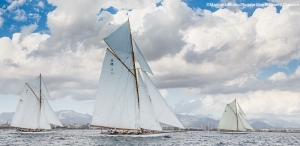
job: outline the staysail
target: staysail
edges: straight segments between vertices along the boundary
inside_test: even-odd
[[[238,103],[237,103],[235,99],[234,101],[226,105],[225,109],[219,123],[218,128],[221,130],[227,130],[242,131],[253,130],[252,126],[246,121],[245,116],[246,116],[245,114],[240,107]]]
[[[147,62],[144,57],[135,41],[134,42],[135,46],[135,50],[138,62],[139,62],[140,66],[142,71],[145,71],[153,75],[153,73]]]
[[[174,114],[148,76],[146,72],[153,74],[149,66],[135,42],[135,51],[132,46],[133,42],[131,36],[129,21],[127,21],[119,27],[119,28],[104,39],[109,47],[106,51],[99,82],[92,121],[91,125],[114,128],[125,129],[134,129],[138,130],[143,129],[162,131],[162,128],[159,123],[163,123],[177,127],[183,128],[183,126]],[[138,73],[135,60],[139,62],[143,76],[147,75],[147,79],[141,77],[140,71]]]
[[[144,83],[140,74],[140,72],[138,72],[138,83],[140,99],[140,124],[141,128],[152,130],[156,130],[161,131],[162,129],[159,123],[156,119],[153,107],[151,103],[151,100],[149,95],[146,89],[146,87]]]
[[[50,106],[46,98],[50,98],[50,96],[44,83],[41,76],[39,76],[39,77],[28,83],[26,83],[23,89],[22,94],[20,99],[12,121],[11,126],[16,127],[34,129],[51,129],[50,123],[51,124],[57,125],[62,127],[61,123]]]

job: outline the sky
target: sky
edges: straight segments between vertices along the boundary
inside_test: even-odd
[[[92,0],[88,1],[74,0],[1,0],[0,5],[0,113],[15,111],[21,93],[25,83],[34,79],[41,73],[51,96],[48,100],[55,111],[64,110],[73,110],[77,112],[92,114],[105,51],[108,46],[104,43],[103,38],[107,36],[122,24],[129,18],[132,31],[132,36],[139,45],[154,74],[152,78],[164,97],[175,113],[208,115],[216,119],[220,118],[227,104],[236,99],[242,107],[248,118],[262,118],[271,117],[291,121],[300,122],[300,26],[300,3],[296,0],[149,0],[137,1],[127,0]]]

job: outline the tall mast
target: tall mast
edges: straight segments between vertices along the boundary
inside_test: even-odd
[[[237,103],[235,98],[235,102],[236,106],[235,104],[236,108],[236,113],[237,125],[237,131],[239,131],[238,126],[238,118],[237,107]]]
[[[41,93],[41,73],[40,76],[40,111],[41,109],[41,98],[42,100]]]
[[[40,96],[39,101],[39,108],[40,106],[38,117],[38,121],[37,126],[38,124],[38,130],[40,128],[40,124],[39,126],[40,122],[41,108],[41,103],[42,105],[41,100],[42,102],[41,89],[41,73],[39,77],[40,79],[40,93],[39,98]]]
[[[139,130],[140,126],[139,122],[140,116],[140,102],[139,93],[137,79],[137,75],[135,63],[135,58],[133,49],[132,36],[131,31],[129,17],[128,19],[129,26],[130,36],[130,40],[132,52],[132,60],[134,72],[132,73],[134,73],[135,83],[137,97],[138,105],[138,127],[137,127]]]

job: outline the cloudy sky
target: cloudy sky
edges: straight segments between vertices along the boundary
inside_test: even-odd
[[[62,0],[1,0],[0,5],[0,112],[13,112],[16,108],[21,93],[25,83],[35,78],[41,73],[51,95],[50,103],[55,111],[62,110],[74,110],[78,112],[92,114],[93,110],[95,97],[105,51],[107,47],[103,39],[129,18],[131,23],[132,34],[148,62],[154,73],[153,79],[169,104],[176,113],[212,115],[215,119],[219,119],[227,103],[237,99],[243,109],[249,118],[273,117],[300,122],[300,3],[296,0],[207,0],[203,1],[195,0],[121,0]]]

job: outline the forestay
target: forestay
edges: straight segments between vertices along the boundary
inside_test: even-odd
[[[149,66],[143,55],[140,50],[135,41],[134,40],[135,48],[135,53],[137,57],[137,59],[141,68],[142,71],[145,71],[153,75],[152,71]]]

